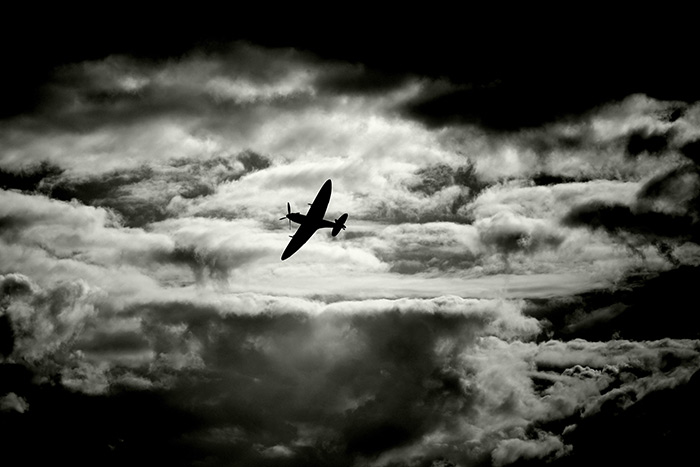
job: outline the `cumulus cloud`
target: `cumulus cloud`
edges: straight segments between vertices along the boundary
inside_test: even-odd
[[[7,412],[13,411],[23,413],[29,410],[29,405],[26,400],[12,392],[11,392],[0,398],[0,411]]]

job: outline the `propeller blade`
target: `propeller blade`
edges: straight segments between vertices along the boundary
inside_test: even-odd
[[[291,209],[290,204],[291,203],[287,202],[288,214],[292,213],[291,212]]]
[[[287,218],[286,216],[281,218],[278,220],[283,220]]]
[[[291,230],[291,218],[289,221],[289,230]]]

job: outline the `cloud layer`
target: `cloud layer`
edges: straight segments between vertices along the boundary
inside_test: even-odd
[[[51,71],[36,106],[3,118],[0,140],[0,433],[14,454],[32,463],[44,462],[78,438],[85,447],[76,463],[206,465],[446,465],[576,464],[587,461],[606,425],[625,431],[617,451],[633,450],[642,426],[656,426],[666,404],[697,414],[692,395],[700,365],[700,336],[692,306],[700,261],[698,222],[700,107],[691,100],[665,100],[614,86],[599,94],[569,98],[560,86],[548,92],[549,81],[516,81],[514,75],[465,77],[380,65],[289,48],[269,48],[238,42],[161,58],[118,54],[67,63]],[[348,229],[336,238],[319,231],[292,259],[278,260],[288,240],[285,203],[301,213],[329,177],[334,187],[326,218],[349,214]],[[665,440],[660,450],[682,452],[683,430],[674,429],[680,444]]]

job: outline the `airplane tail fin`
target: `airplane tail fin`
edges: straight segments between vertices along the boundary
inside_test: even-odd
[[[348,216],[347,212],[339,218],[335,220],[335,225],[332,230],[332,235],[333,237],[337,236],[341,229],[345,231],[346,227],[344,224],[348,217]]]

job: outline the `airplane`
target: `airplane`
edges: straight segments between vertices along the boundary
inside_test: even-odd
[[[304,245],[318,229],[325,228],[332,228],[332,236],[336,237],[341,230],[346,230],[345,222],[348,217],[347,212],[333,222],[323,219],[330,200],[332,188],[332,183],[329,178],[321,188],[313,202],[306,215],[297,212],[292,214],[290,204],[287,202],[288,214],[278,220],[289,219],[290,230],[292,221],[301,225],[295,233],[281,256],[282,261],[290,257]]]

